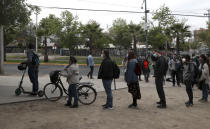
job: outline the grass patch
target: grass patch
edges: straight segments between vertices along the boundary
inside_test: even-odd
[[[42,60],[39,61],[42,63],[49,63],[64,64],[68,64],[69,60],[69,56],[66,56],[62,57],[56,57],[53,59],[49,59],[49,62],[45,62]],[[26,60],[26,56],[7,56],[7,62],[15,63],[15,62],[19,63],[24,61]],[[85,56],[75,56],[78,62],[78,64],[86,64],[87,57]],[[118,65],[120,65],[123,59],[124,58],[118,57],[111,57],[113,61],[114,60]],[[102,57],[94,57],[94,60],[95,64],[101,64],[101,63],[103,59]]]

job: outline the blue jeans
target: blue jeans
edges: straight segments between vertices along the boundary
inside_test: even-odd
[[[112,82],[112,80],[106,80],[102,79],[103,85],[107,96],[106,105],[106,106],[111,107],[113,107],[113,99],[111,86]]]
[[[33,67],[29,67],[28,69],[28,73],[30,80],[33,85],[32,92],[37,93],[38,93],[39,86],[38,85],[38,70],[37,70]]]
[[[67,97],[69,97],[67,101],[67,104],[71,104],[72,100],[72,97],[74,97],[74,104],[72,105],[78,105],[78,94],[76,86],[76,84],[71,84],[70,86],[69,84],[68,92],[69,96]]]
[[[203,94],[202,99],[207,100],[208,98],[208,84],[204,83],[202,89],[202,96]]]

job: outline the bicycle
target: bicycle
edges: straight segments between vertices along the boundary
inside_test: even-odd
[[[63,91],[68,97],[68,91],[64,86],[60,76],[61,76],[60,73],[62,71],[57,70],[50,73],[50,78],[51,82],[46,84],[44,87],[44,95],[47,99],[51,101],[55,101],[60,100],[63,95]],[[85,105],[89,105],[95,102],[97,94],[96,90],[93,87],[94,84],[90,82],[83,82],[81,83],[77,83],[78,98],[79,102]],[[83,77],[80,77],[80,81],[82,78]]]

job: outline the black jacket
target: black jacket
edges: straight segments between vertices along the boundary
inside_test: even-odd
[[[161,77],[165,76],[168,68],[168,65],[166,59],[162,56],[158,57],[158,58],[155,64],[154,75],[156,77]]]
[[[113,65],[114,67],[113,62],[110,58],[105,58],[102,62],[100,66],[98,75],[98,79],[110,80],[113,79],[113,74],[114,69]]]

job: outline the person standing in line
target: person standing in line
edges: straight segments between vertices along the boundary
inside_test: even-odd
[[[160,101],[156,103],[158,104],[157,108],[166,108],[166,102],[165,95],[163,87],[164,76],[166,76],[166,73],[168,68],[168,64],[165,58],[161,55],[159,51],[156,51],[153,56],[158,59],[156,59],[157,61],[155,62],[154,73],[155,81],[157,92],[160,99]]]
[[[203,54],[201,54],[199,60],[200,58],[200,63],[199,70],[201,71],[201,75],[199,79],[199,82],[203,82],[201,83],[202,85],[202,98],[198,101],[203,102],[207,102],[208,100],[208,94],[209,84],[208,86],[209,80],[209,71],[208,62],[209,64],[207,57]]]
[[[179,74],[178,71],[180,67],[180,62],[177,61],[179,60],[177,60],[175,55],[171,61],[170,60],[169,67],[170,65],[171,74],[172,78],[173,86],[175,86],[175,83],[177,80],[177,85],[180,86],[179,78]],[[176,77],[176,81],[175,82],[175,77]]]
[[[143,67],[142,68],[144,76],[146,82],[149,82],[149,72],[150,74],[149,61],[146,59],[148,58],[143,57],[143,65],[142,63]]]
[[[102,81],[107,97],[106,102],[103,106],[102,104],[103,109],[112,109],[113,107],[113,99],[111,86],[114,74],[114,67],[113,62],[110,57],[109,55],[109,51],[107,50],[103,50],[102,53],[103,58],[104,58],[100,66],[98,74],[98,79],[102,79]]]
[[[137,106],[137,99],[140,99],[141,97],[140,90],[139,86],[138,77],[135,72],[137,62],[134,52],[129,52],[128,59],[127,69],[125,75],[125,81],[127,82],[128,88],[128,92],[132,94],[133,101],[134,102],[127,107],[130,108],[134,108],[132,107],[136,108]]]
[[[186,87],[186,91],[189,98],[189,100],[185,103],[186,107],[194,106],[193,105],[193,93],[192,89],[193,77],[194,69],[194,65],[191,61],[190,63],[190,56],[188,55],[186,55],[184,59],[183,57],[183,68],[184,66],[183,73],[183,81]]]
[[[67,81],[69,85],[68,92],[68,99],[66,104],[65,105],[65,106],[69,106],[71,108],[78,108],[78,98],[77,87],[77,83],[79,83],[79,66],[78,66],[76,58],[72,56],[70,56],[69,63],[69,64],[64,70],[66,71],[62,72],[61,71],[61,76],[67,77]],[[72,98],[74,98],[74,102],[72,106]]]
[[[93,79],[94,63],[94,60],[92,54],[92,52],[90,52],[88,58],[88,65],[90,68],[90,70],[88,74],[87,73],[88,79],[90,76],[90,79]]]
[[[139,56],[137,59],[138,62],[140,66],[142,72],[143,61],[142,56]],[[138,74],[139,81],[142,81],[141,76],[141,72],[139,76]]]
[[[34,50],[34,45],[30,43],[28,46],[27,56],[28,72],[29,78],[31,82],[33,85],[32,91],[31,95],[34,96],[36,96],[38,94],[39,86],[38,79],[39,65],[35,63],[34,62],[35,54],[33,48]]]

